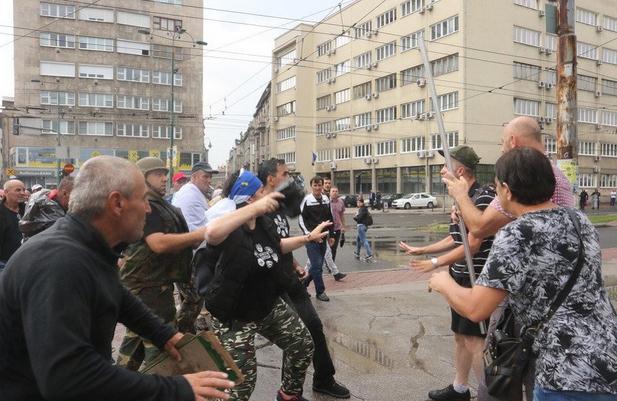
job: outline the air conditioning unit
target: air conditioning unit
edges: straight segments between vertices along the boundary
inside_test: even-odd
[[[432,151],[428,151],[427,154],[427,158],[431,158],[434,157],[434,152]]]
[[[538,88],[544,88],[545,86],[545,82],[543,81],[539,81],[537,84]]]
[[[372,158],[370,157],[368,157],[364,159],[364,162],[367,164],[371,164],[372,162]]]
[[[426,117],[426,113],[422,113],[418,115],[417,114],[416,120],[422,121],[426,120],[427,116]]]
[[[373,126],[373,130],[375,130],[375,131],[379,130],[379,126],[378,124],[374,124]]]
[[[332,84],[336,82],[336,78],[332,78],[328,80],[328,84]]]
[[[336,110],[336,106],[337,107],[335,104],[330,106],[330,110],[332,111]]]
[[[601,25],[597,25],[596,27],[596,31],[599,32],[603,31],[603,26]]]
[[[421,88],[425,87],[426,85],[426,79],[421,78],[416,81],[417,86]]]
[[[426,118],[428,119],[432,119],[434,117],[435,113],[433,112],[427,112],[426,114]]]
[[[378,62],[374,62],[373,64],[372,62],[372,67],[375,68],[379,67],[378,66]]]
[[[544,52],[546,55],[550,55],[552,54],[552,50],[548,48],[546,48],[545,47]]]
[[[333,161],[331,161],[330,164],[330,169],[335,170],[337,167],[336,163]]]
[[[373,98],[375,98],[375,99],[379,98],[379,93],[376,92],[372,94]]]
[[[601,156],[597,155],[595,156],[594,157],[594,162],[598,162],[600,161],[600,157]]]
[[[553,83],[546,83],[545,85],[545,89],[548,90],[552,89],[554,85]]]
[[[596,124],[595,127],[596,130],[600,130],[602,128],[601,124]]]
[[[334,132],[330,134],[331,138],[336,138],[337,137],[337,133],[335,132]]]
[[[595,173],[599,173],[600,171],[600,167],[598,166],[594,166],[593,168],[593,172]]]
[[[366,131],[370,132],[372,129],[373,128],[369,125],[365,127]]]
[[[537,119],[538,123],[542,124],[543,123],[545,122],[545,118],[543,117],[538,117]]]
[[[426,10],[425,9],[424,7],[423,7],[419,9],[419,13],[422,14],[424,14]]]
[[[365,38],[370,38],[372,35],[371,31],[368,31],[365,36],[367,37]]]
[[[598,66],[603,64],[603,61],[601,59],[597,59],[599,60],[596,60],[596,65],[598,65]]]
[[[273,116],[273,120],[274,122],[278,122],[279,121],[279,117],[275,116],[274,118]]]
[[[366,100],[369,101],[373,98],[372,97],[371,94],[367,94],[365,97]]]
[[[433,8],[433,4],[431,3],[433,2],[429,3],[425,6],[426,10],[431,11]]]
[[[371,69],[372,71],[372,65],[369,64],[366,68],[366,69],[370,71]]]
[[[423,159],[427,156],[426,155],[424,151],[418,151],[418,154],[417,155],[419,159]]]
[[[601,96],[602,92],[601,94],[601,91],[595,91],[595,96],[596,98]]]
[[[331,110],[331,106],[328,106],[324,109],[329,112]]]
[[[374,31],[373,29],[373,33],[376,37],[378,35],[379,31],[380,30],[376,29]]]
[[[379,159],[377,158],[372,158],[372,163],[375,164],[379,164]]]
[[[540,9],[538,13],[539,17],[544,17],[545,15],[545,10]]]
[[[331,133],[326,133],[325,136],[328,140],[331,136]]]
[[[545,53],[545,48],[541,47],[538,47],[539,54],[541,54]]]
[[[550,125],[552,123],[553,119],[552,117],[547,116],[545,117],[544,118],[544,122],[548,125]]]

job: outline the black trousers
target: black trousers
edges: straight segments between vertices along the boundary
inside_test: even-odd
[[[335,262],[336,256],[336,255],[340,240],[341,236],[341,230],[335,230],[334,233],[333,237],[335,240],[333,245],[331,248],[332,257]]]
[[[314,368],[313,383],[316,386],[325,386],[329,385],[334,381],[335,369],[328,348],[324,332],[322,323],[311,301],[305,286],[298,281],[299,285],[295,285],[282,298],[294,309],[309,331],[313,339],[314,344],[313,363]]]

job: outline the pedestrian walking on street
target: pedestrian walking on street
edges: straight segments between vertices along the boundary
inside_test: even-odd
[[[588,201],[589,197],[588,193],[583,188],[579,196],[579,208],[584,211]]]
[[[614,207],[617,199],[617,192],[614,188],[610,193],[610,206],[613,207]]]
[[[233,382],[226,380],[227,375],[220,372],[202,372],[180,376],[145,375],[112,365],[112,342],[118,321],[179,360],[175,345],[183,337],[175,329],[158,318],[121,284],[117,270],[118,247],[125,243],[133,243],[142,237],[146,214],[151,210],[145,196],[147,191],[143,175],[133,163],[119,157],[99,156],[90,159],[81,165],[71,196],[68,214],[51,227],[25,243],[10,260],[0,278],[0,380],[1,398],[12,401],[77,400],[100,401],[190,401],[207,398],[230,398],[223,390],[233,387]]]
[[[596,188],[592,194],[591,193],[592,205],[592,209],[594,209],[599,210],[600,206],[600,197],[601,195],[597,188]]]
[[[20,246],[22,241],[22,235],[19,229],[19,220],[24,214],[26,198],[24,183],[16,179],[12,179],[5,182],[3,187],[4,193],[4,197],[0,203],[0,273],[10,258]]]
[[[372,217],[365,204],[363,199],[358,199],[357,204],[358,209],[357,214],[353,217],[357,224],[357,228],[356,249],[353,256],[357,259],[361,259],[361,250],[363,246],[365,249],[366,257],[362,259],[366,262],[373,262],[374,260],[370,244],[367,238],[366,234],[369,226],[372,225]]]

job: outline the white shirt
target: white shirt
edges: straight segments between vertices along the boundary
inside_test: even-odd
[[[183,215],[188,225],[189,231],[193,231],[206,225],[206,212],[208,208],[207,200],[204,194],[200,191],[198,187],[191,182],[187,182],[180,190],[174,194],[171,204],[181,209]]]

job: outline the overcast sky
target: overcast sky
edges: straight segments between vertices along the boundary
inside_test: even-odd
[[[271,75],[270,61],[274,38],[297,23],[288,20],[245,15],[236,12],[244,12],[316,21],[337,8],[338,1],[332,0],[314,0],[307,2],[280,0],[247,1],[243,0],[208,0],[204,6],[213,9],[236,11],[231,13],[204,9],[204,27],[203,40],[208,43],[204,56],[204,115],[207,119],[212,114],[213,118],[206,121],[206,143],[211,142],[210,161],[217,166],[224,163],[235,140],[248,124],[255,109],[256,104]],[[12,0],[0,0],[0,96],[13,96],[14,92],[12,17]],[[238,23],[210,21],[211,19]],[[268,28],[263,26],[280,27],[279,29]],[[343,4],[348,4],[351,0],[346,0]],[[264,25],[253,26],[243,24]],[[224,110],[226,115],[220,116]]]

